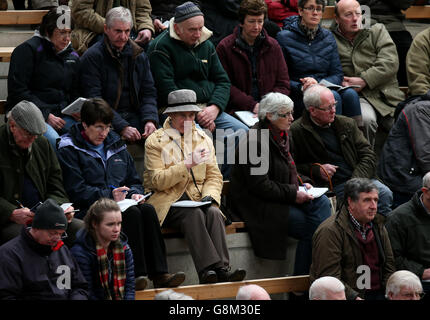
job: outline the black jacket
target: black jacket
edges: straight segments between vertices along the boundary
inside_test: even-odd
[[[389,188],[393,191],[413,195],[422,185],[422,178],[430,169],[430,146],[428,143],[430,136],[430,95],[426,94],[415,99],[408,103],[400,113],[400,115],[391,129],[383,147],[378,164],[378,175]]]
[[[21,234],[0,247],[0,299],[37,300],[88,300],[87,283],[77,263],[71,254],[68,248],[64,245],[59,248],[53,249],[49,246],[42,245],[35,241],[26,229],[23,228]],[[70,275],[70,288],[67,288],[67,283],[68,275]]]
[[[411,200],[401,205],[391,212],[387,219],[386,226],[393,251],[397,270],[408,270],[414,273],[421,279],[424,269],[430,268],[430,216],[421,203],[420,198],[423,191],[419,191],[414,194]]]
[[[78,76],[79,68],[79,57],[70,45],[60,53],[56,53],[51,42],[36,35],[14,49],[11,59],[8,76],[8,93],[6,109],[9,110],[19,102],[23,100],[27,100],[32,102],[41,109],[45,120],[51,112],[54,116],[61,116],[61,110],[79,96]]]
[[[130,91],[132,102],[132,106],[130,111],[138,114],[143,127],[146,122],[151,121],[157,126],[159,121],[156,99],[157,95],[150,67],[148,58],[143,49],[131,40],[126,44],[120,55],[128,60],[128,70],[124,70],[119,59],[114,54],[105,37],[87,50],[81,58],[80,86],[82,96],[89,98],[100,97],[107,101],[114,111],[114,118],[112,124],[116,132],[120,133],[129,123],[125,120],[116,112],[122,92],[122,81],[123,77],[129,77]]]

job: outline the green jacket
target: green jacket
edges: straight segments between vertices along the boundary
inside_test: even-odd
[[[71,9],[72,13],[72,18],[75,24],[75,28],[72,32],[72,44],[75,50],[81,55],[88,49],[88,46],[92,39],[98,34],[104,34],[104,29],[105,17],[107,13],[113,6],[114,0],[73,0]],[[120,4],[124,7],[130,9],[133,20],[133,29],[137,32],[143,29],[150,29],[154,34],[154,29],[151,16],[150,15],[152,10],[151,5],[149,0],[120,0]]]
[[[9,132],[7,124],[0,126],[0,228],[10,221],[9,219],[12,213],[17,207],[16,200],[21,201],[21,192],[23,188],[24,176],[24,172],[26,171],[39,192],[40,198],[44,200],[51,198],[61,204],[69,201],[65,192],[62,179],[62,172],[56,155],[50,144],[46,138],[42,136],[35,140],[30,149],[28,161],[25,164],[25,158],[20,154],[13,140],[13,135]]]
[[[328,218],[318,227],[313,236],[312,253],[312,264],[310,270],[310,281],[312,282],[323,276],[332,276],[337,278],[343,282],[345,286],[345,292],[347,300],[355,300],[357,296],[364,297],[365,289],[358,289],[357,284],[357,279],[363,273],[357,273],[357,268],[363,264],[363,259],[356,236],[354,232],[354,228],[349,218],[347,210],[344,206],[339,213]],[[373,231],[377,240],[380,257],[380,276],[382,287],[384,288],[389,277],[395,271],[394,260],[389,237],[383,223],[383,216],[377,214],[373,221]]]
[[[341,115],[336,115],[332,124],[341,147],[343,156],[346,162],[353,170],[352,178],[360,177],[361,178],[374,178],[376,170],[376,156],[369,143],[357,126],[355,120]],[[301,117],[293,123],[290,130],[295,149],[294,159],[299,172],[304,175],[311,176],[317,186],[327,183],[321,179],[320,170],[318,166],[312,166],[313,163],[330,163],[329,155],[323,141],[312,125],[309,113],[306,110]]]
[[[394,116],[395,107],[405,99],[404,93],[399,89],[399,85],[397,79],[397,73],[399,66],[397,51],[396,47],[388,32],[383,24],[376,23],[368,29],[364,29],[359,32],[352,43],[344,37],[337,28],[337,25],[333,24],[331,29],[335,36],[342,67],[345,76],[354,77],[361,77],[368,85],[361,91],[361,95],[378,111],[381,116]]]
[[[427,28],[416,35],[407,54],[406,62],[407,78],[408,78],[409,90],[410,95],[419,95],[426,94],[430,87],[430,28]]]
[[[219,59],[214,46],[211,41],[207,41],[213,33],[204,27],[202,33],[201,37],[197,45],[191,48],[186,45],[179,37],[174,30],[172,17],[168,30],[166,30],[150,43],[148,50],[148,54],[151,67],[158,93],[158,97],[159,109],[167,106],[167,97],[170,92],[180,89],[190,89],[196,91],[197,103],[210,105],[215,104],[222,112],[227,105],[230,94],[230,81]]]
[[[420,201],[422,190],[415,193],[411,200],[401,205],[391,212],[387,219],[386,228],[388,232],[392,246],[396,267],[399,270],[408,270],[414,273],[421,279],[425,269],[430,268],[430,249],[429,245],[430,227],[430,216]]]

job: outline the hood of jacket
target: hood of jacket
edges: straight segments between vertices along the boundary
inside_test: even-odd
[[[204,26],[203,27],[200,38],[194,46],[195,47],[199,46],[201,44],[210,38],[213,34],[213,32],[208,29]],[[174,25],[174,18],[171,18],[169,22],[169,30],[168,28],[169,36],[172,38],[179,41],[182,41],[178,34],[175,32]]]

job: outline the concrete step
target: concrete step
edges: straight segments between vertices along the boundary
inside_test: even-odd
[[[4,27],[0,28],[0,47],[15,47],[24,42],[33,36],[34,32],[30,27],[29,25],[27,28],[14,28]]]
[[[296,247],[298,242],[292,238],[288,238],[287,257],[285,260],[272,260],[255,257],[248,234],[249,233],[243,232],[227,235],[227,243],[229,250],[231,269],[243,268],[247,271],[246,280],[255,279],[279,277],[293,274]],[[186,275],[186,279],[183,285],[193,285],[199,283],[198,276],[185,239],[181,238],[167,238],[165,241],[167,253],[167,257],[169,272],[174,273],[182,270]],[[154,288],[150,280],[147,288]]]

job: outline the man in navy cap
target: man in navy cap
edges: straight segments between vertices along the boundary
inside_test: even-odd
[[[31,102],[23,100],[13,107],[8,115],[8,122],[0,127],[0,174],[0,244],[5,242],[17,236],[22,228],[31,223],[36,208],[39,203],[51,198],[60,204],[69,202],[63,187],[62,172],[55,153],[48,141],[42,134],[46,131],[46,125],[42,114],[39,108]],[[71,206],[65,211],[69,224],[68,229],[69,237],[65,244],[70,245],[74,242],[76,231],[83,227],[83,222],[73,218],[75,209]]]
[[[87,283],[81,272],[78,265],[62,240],[66,237],[67,221],[64,211],[54,200],[48,199],[38,207],[33,219],[32,226],[21,230],[20,235],[0,247],[0,299],[13,299],[26,300],[30,299],[51,300],[88,300]]]

